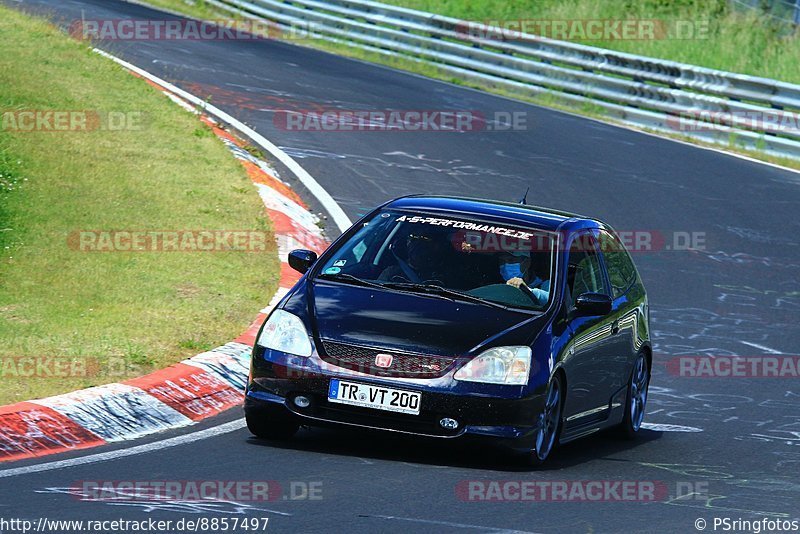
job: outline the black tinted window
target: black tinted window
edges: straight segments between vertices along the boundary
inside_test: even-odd
[[[608,273],[612,289],[613,298],[616,298],[624,294],[636,280],[636,269],[628,253],[618,238],[608,232],[602,231],[600,234],[600,242]]]
[[[390,210],[385,210],[377,213],[346,241],[333,249],[319,272],[320,277],[346,282],[356,278],[400,290],[424,290],[424,286],[415,288],[407,285],[436,286],[499,304],[535,310],[545,309],[550,299],[550,286],[552,282],[552,260],[554,249],[554,234],[543,230],[499,224],[481,220]],[[397,284],[407,284],[402,288],[396,288]]]
[[[579,295],[589,292],[607,294],[598,255],[595,246],[595,241],[590,234],[585,234],[575,238],[570,247],[568,263],[568,284],[573,304]]]

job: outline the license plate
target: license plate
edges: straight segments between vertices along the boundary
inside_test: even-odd
[[[421,393],[400,390],[384,387],[332,379],[329,386],[328,399],[331,402],[376,409],[417,415],[420,413]]]

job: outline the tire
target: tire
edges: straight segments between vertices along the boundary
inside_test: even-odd
[[[628,383],[624,416],[622,423],[617,428],[617,433],[624,438],[629,439],[635,438],[641,427],[645,412],[650,378],[650,374],[646,357],[643,353],[639,353],[633,367]]]
[[[523,463],[529,467],[537,467],[544,464],[558,444],[562,425],[562,414],[564,402],[564,390],[562,380],[556,374],[549,383],[545,397],[545,403],[541,413],[536,417],[544,423],[540,423],[540,428],[536,435],[533,446],[523,459]]]
[[[258,438],[270,440],[287,440],[294,436],[299,429],[299,424],[289,421],[281,421],[273,419],[264,414],[252,415],[254,414],[246,414],[245,417],[248,429],[252,434]]]

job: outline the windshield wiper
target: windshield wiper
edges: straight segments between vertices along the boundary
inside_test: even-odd
[[[458,300],[472,302],[508,310],[508,306],[454,290],[452,290],[436,284],[412,283],[408,282],[386,282],[382,283],[366,280],[346,273],[330,274],[319,274],[317,278],[379,289],[391,289],[413,293],[422,293],[434,296],[437,296],[451,300]]]
[[[317,277],[325,280],[329,280],[347,283],[354,285],[358,285],[367,287],[371,287],[383,289],[383,284],[374,282],[356,277],[347,273],[329,274],[322,273]]]
[[[454,300],[445,294],[435,290],[429,290],[435,286],[419,284],[407,283],[393,283],[389,282],[383,283],[366,280],[346,273],[332,274],[324,274],[319,274],[317,278],[367,287],[386,290],[390,289],[407,293],[419,293],[421,288],[425,293],[451,300]],[[439,288],[446,291],[445,288]]]
[[[435,284],[395,282],[387,282],[382,285],[390,288],[441,296],[448,297],[453,300],[459,300],[477,303],[508,310],[509,308],[502,304],[464,293]]]

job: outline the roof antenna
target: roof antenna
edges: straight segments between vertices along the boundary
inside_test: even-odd
[[[526,205],[527,205],[527,197],[530,187],[528,186],[522,198],[520,199],[519,204]]]

